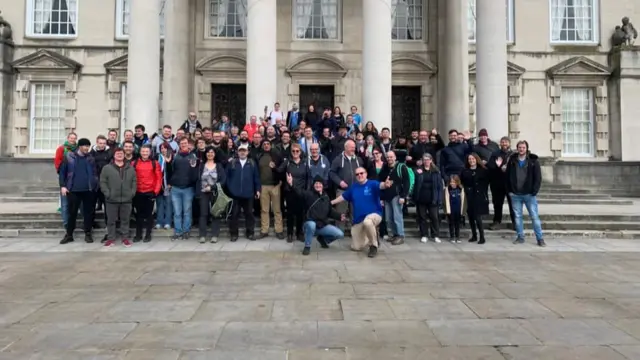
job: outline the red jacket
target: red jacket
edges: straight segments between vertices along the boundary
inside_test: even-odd
[[[157,195],[160,193],[162,186],[163,179],[160,164],[155,160],[149,160],[145,161],[138,159],[132,164],[136,172],[137,184],[137,193],[153,193]],[[154,169],[154,162],[155,164],[155,172]]]
[[[60,145],[56,150],[55,152],[54,161],[54,165],[57,173],[58,171],[59,173],[59,169],[63,161],[64,157],[65,148],[64,145]]]
[[[259,127],[259,124],[256,123],[256,124],[247,123],[244,128],[243,130],[247,131],[249,140],[250,142],[253,138],[253,134],[258,131]]]

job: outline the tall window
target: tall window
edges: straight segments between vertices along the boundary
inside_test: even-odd
[[[27,0],[27,11],[26,32],[27,36],[42,37],[75,37],[77,34],[77,24],[78,4],[78,0]]]
[[[423,40],[423,13],[424,9],[423,4],[423,0],[392,0],[392,39],[397,40]]]
[[[247,0],[208,0],[209,28],[209,36],[213,37],[234,38],[242,38],[246,37],[247,21]],[[273,19],[274,23],[278,19]]]
[[[296,39],[338,39],[339,11],[339,4],[338,0],[294,0],[294,26]]]
[[[121,39],[127,39],[129,35],[130,17],[130,10],[132,1],[146,1],[144,0],[117,0],[116,7],[116,38]],[[156,0],[160,2],[160,10],[159,14],[160,18],[160,32],[161,36],[164,36],[164,28],[165,24],[164,13],[165,4],[166,0]]]
[[[31,85],[30,100],[30,153],[54,153],[56,149],[66,139],[65,118],[65,106],[66,92],[64,83],[36,83]]]
[[[552,43],[588,43],[592,44],[597,43],[598,39],[597,20],[598,15],[597,0],[550,0],[550,34]]]
[[[474,43],[476,40],[476,18],[477,20],[476,11],[476,0],[468,0],[468,14],[467,18],[468,26],[468,38],[469,42]],[[507,43],[514,43],[515,39],[514,14],[514,0],[505,0],[507,5],[507,13],[506,18],[507,26],[506,37]]]
[[[593,155],[593,146],[594,138],[593,133],[594,105],[593,90],[588,88],[563,88],[561,93],[562,115],[562,127],[563,145],[562,156],[587,157]]]

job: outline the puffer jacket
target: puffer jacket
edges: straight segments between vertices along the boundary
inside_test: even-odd
[[[163,179],[162,169],[157,161],[152,159],[145,160],[139,159],[131,163],[136,173],[137,181],[137,192],[142,193],[151,193],[158,195],[162,189]]]
[[[331,204],[331,200],[325,192],[319,193],[314,190],[300,190],[294,187],[296,195],[300,196],[304,203],[304,209],[306,209],[305,216],[304,214],[305,221],[314,221],[316,224],[316,229],[320,229],[328,224],[329,219],[340,220],[341,214],[334,209]]]
[[[115,203],[119,204],[126,203],[131,203],[136,193],[137,181],[135,169],[132,166],[125,162],[124,166],[120,167],[113,163],[105,166],[102,171],[100,177],[100,187],[107,203]]]

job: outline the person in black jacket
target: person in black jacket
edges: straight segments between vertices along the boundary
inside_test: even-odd
[[[259,237],[264,238],[268,236],[270,225],[270,214],[273,210],[275,231],[277,239],[284,239],[283,224],[283,219],[281,210],[282,182],[282,174],[277,171],[282,162],[282,159],[279,151],[274,149],[270,140],[266,139],[263,142],[263,150],[257,157],[256,162],[259,170],[260,180],[262,187],[262,192],[259,200],[261,212],[260,214],[261,224]]]
[[[188,119],[184,121],[184,122],[180,127],[179,129],[181,129],[186,133],[188,133],[193,134],[197,128],[201,130],[204,128],[203,127],[197,118],[197,116],[195,112],[190,112],[188,115]]]
[[[195,188],[198,177],[197,169],[198,160],[195,154],[189,150],[190,139],[183,137],[179,143],[179,150],[174,156],[171,162],[167,164],[167,173],[168,183],[171,187],[171,195],[174,213],[174,233],[172,240],[182,239],[185,240],[189,239],[192,222],[192,210]]]
[[[445,182],[448,182],[451,175],[460,175],[465,166],[466,161],[466,157],[470,152],[471,149],[468,143],[471,134],[465,132],[462,137],[456,130],[450,130],[448,135],[449,137],[449,144],[439,152],[439,160],[435,162],[439,167],[443,175]],[[461,140],[458,138],[464,138]]]
[[[491,231],[495,229],[502,223],[503,208],[505,197],[506,197],[511,220],[511,226],[515,231],[515,219],[510,196],[507,191],[507,175],[506,171],[508,159],[513,152],[510,147],[510,140],[507,136],[500,139],[500,149],[494,152],[491,156],[487,164],[490,174],[490,187],[492,196],[492,200],[494,212],[493,221],[490,227]]]
[[[387,165],[380,174],[380,178],[389,179],[393,184],[391,187],[384,190],[381,195],[381,200],[383,200],[385,209],[384,213],[387,230],[392,239],[390,241],[392,245],[399,245],[404,243],[405,232],[404,231],[404,222],[403,207],[409,197],[410,185],[409,168],[404,164],[396,162],[395,152],[391,151],[387,153]]]
[[[542,179],[540,166],[537,155],[530,153],[527,141],[519,141],[517,144],[517,153],[512,154],[507,161],[506,176],[507,174],[507,190],[510,195],[515,216],[515,220],[517,237],[514,243],[517,244],[524,243],[523,220],[523,213],[522,206],[525,205],[533,224],[534,231],[538,245],[542,247],[546,246],[543,236],[541,224],[538,211],[538,204],[536,196],[540,190]]]
[[[426,243],[428,239],[438,243],[442,242],[439,238],[439,208],[442,204],[444,187],[442,178],[439,170],[433,161],[432,155],[426,152],[422,158],[422,165],[416,169],[416,175],[414,187],[414,193],[412,197],[417,207],[418,223],[421,235],[421,242]]]
[[[476,153],[480,158],[484,166],[486,166],[490,159],[493,153],[500,149],[498,145],[493,141],[489,139],[487,129],[480,129],[478,136],[478,142],[472,146],[472,152]]]
[[[488,171],[482,163],[478,155],[474,153],[467,155],[466,167],[462,172],[460,178],[465,191],[465,195],[467,202],[467,214],[472,232],[472,236],[468,242],[478,242],[478,244],[483,244],[486,242],[484,233],[484,229],[481,216],[489,214],[488,190],[489,180],[489,175]]]
[[[434,128],[430,134],[426,131],[420,131],[418,141],[410,150],[406,160],[409,166],[419,168],[422,164],[423,154],[430,154],[432,159],[436,159],[436,153],[445,147],[443,140]]]
[[[198,179],[195,188],[199,202],[199,214],[200,218],[198,223],[199,227],[199,242],[204,243],[209,240],[212,243],[217,243],[220,230],[220,219],[215,218],[211,219],[211,236],[207,238],[207,221],[209,220],[211,207],[215,199],[215,193],[218,183],[222,186],[226,186],[226,173],[223,165],[215,160],[216,152],[213,147],[207,147],[205,151],[205,160],[200,162],[198,169]]]
[[[284,193],[287,206],[287,242],[293,242],[294,228],[295,226],[295,233],[298,241],[304,241],[303,231],[302,227],[303,223],[304,210],[301,199],[293,189],[303,190],[307,188],[309,172],[308,163],[302,159],[302,150],[300,144],[292,144],[292,157],[283,162],[278,168],[278,172],[282,174],[291,175],[293,180],[292,184],[286,184]]]
[[[287,174],[287,184],[291,186],[302,201],[303,205],[303,209],[306,209],[304,216],[304,229],[305,243],[302,255],[309,255],[312,242],[315,235],[322,248],[328,248],[330,243],[345,236],[340,229],[333,225],[329,224],[329,219],[344,221],[346,216],[335,211],[331,204],[331,200],[324,190],[324,180],[318,175],[313,181],[313,190],[302,190],[294,186],[294,180],[291,174]]]
[[[99,135],[96,140],[96,145],[92,149],[90,153],[94,158],[96,165],[97,173],[99,178],[102,171],[102,169],[112,161],[113,155],[114,150],[109,148],[107,145],[107,139],[104,135]],[[106,206],[104,193],[98,187],[96,194],[96,211],[103,211],[103,205]],[[107,221],[106,214],[105,210],[105,222]]]

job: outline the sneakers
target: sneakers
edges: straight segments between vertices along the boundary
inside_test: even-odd
[[[468,242],[477,242],[477,238],[475,237],[473,237],[469,239]]]
[[[147,234],[143,240],[144,243],[147,243],[151,241],[152,239],[151,234]]]
[[[128,239],[124,239],[123,238],[122,243],[126,248],[127,246],[127,248],[132,246],[132,244]]]
[[[184,240],[188,240],[190,238],[190,234],[189,232],[185,232],[184,234],[183,232],[181,239]]]
[[[218,242],[218,238],[216,237],[212,237],[210,240],[211,243],[216,243]]]
[[[421,237],[420,242],[423,243],[427,243],[428,241],[427,237]]]
[[[302,250],[302,255],[307,256],[310,254],[310,247],[304,247],[303,252]]]
[[[501,225],[501,224],[497,222],[494,222],[490,225],[489,225],[488,229],[493,231],[494,230],[498,230]]]
[[[160,224],[156,224],[155,226],[155,230],[156,229],[158,230],[162,228]]]
[[[247,239],[251,241],[255,241],[257,240],[255,235],[251,234],[249,234],[248,236],[247,234]]]
[[[523,238],[516,238],[513,242],[513,244],[523,244],[525,243],[525,239]]]
[[[546,247],[546,243],[545,243],[544,239],[541,239],[537,240],[537,245],[540,247]]]
[[[369,259],[370,258],[375,258],[377,256],[377,252],[378,248],[374,246],[370,246],[368,254]]]
[[[238,239],[238,235],[233,235],[230,237],[230,241],[232,242],[236,242]]]
[[[293,241],[293,235],[288,235],[287,238],[287,242],[289,243],[293,243],[294,239]]]
[[[434,240],[435,243],[441,243],[442,241],[437,237],[435,237]]]
[[[394,240],[391,240],[391,245],[400,245],[404,244],[404,238],[401,236],[397,236],[392,239]]]
[[[459,238],[455,238],[454,242],[455,240],[455,243],[459,243],[457,244],[461,243],[461,240]]]
[[[389,241],[390,237],[388,235],[384,235],[383,238],[383,240],[388,241]]]
[[[65,235],[63,239],[60,242],[61,245],[64,245],[69,243],[74,242],[74,240],[73,236]]]
[[[199,239],[199,243],[202,244],[206,243],[206,238],[204,237],[200,237]]]
[[[138,243],[138,242],[142,241],[142,237],[137,235],[136,235],[133,240],[134,243]]]
[[[485,238],[480,238],[479,242],[478,240],[478,244],[479,244],[481,245],[486,243]]]
[[[452,237],[450,237],[449,240],[449,242],[453,244],[456,243],[456,239]]]
[[[321,248],[325,249],[329,248],[329,244],[326,241],[322,236],[317,236],[317,240],[321,247]]]
[[[105,234],[101,241],[101,243],[104,243],[108,241],[109,240],[108,238],[108,234]]]
[[[258,237],[258,239],[263,239],[269,236],[269,234],[267,233],[260,233]]]
[[[286,239],[285,238],[285,237],[284,233],[280,232],[281,233],[276,233],[276,238],[280,240]]]
[[[104,242],[104,246],[107,247],[111,247],[115,246],[115,242],[112,240],[108,240]]]
[[[88,243],[93,243],[94,241],[94,240],[91,233],[86,233],[84,239],[85,242]]]
[[[167,225],[164,226],[165,231],[166,230],[170,230],[171,228],[171,226],[167,224]]]

